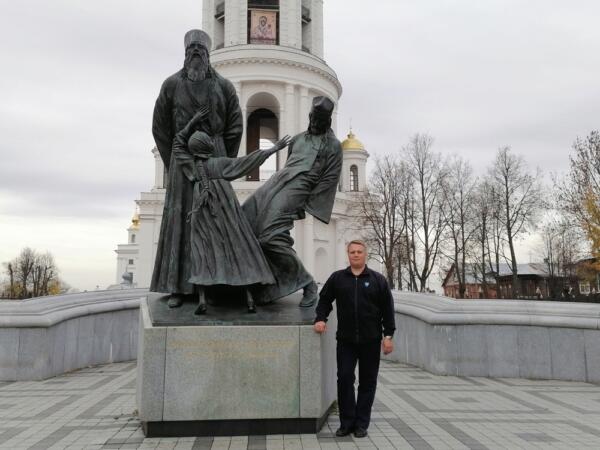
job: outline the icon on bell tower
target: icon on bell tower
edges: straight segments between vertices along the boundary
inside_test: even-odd
[[[207,31],[213,38],[213,50],[240,45],[277,45],[298,49],[323,59],[323,0],[203,0],[203,30]]]

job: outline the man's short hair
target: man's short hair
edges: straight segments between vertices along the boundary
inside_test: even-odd
[[[354,244],[355,245],[361,245],[365,250],[366,252],[367,248],[366,244],[365,242],[361,240],[355,239],[356,240],[351,240],[347,245],[347,251],[349,251],[349,247]]]

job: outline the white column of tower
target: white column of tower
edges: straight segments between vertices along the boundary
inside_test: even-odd
[[[335,220],[335,230],[336,238],[334,243],[335,245],[335,266],[337,269],[345,267],[348,265],[346,247],[345,230],[345,226],[342,219],[339,218]]]
[[[280,128],[280,138],[286,135],[294,136],[297,132],[295,124],[295,89],[294,85],[290,83],[286,83],[285,88],[284,107],[282,111],[282,125]],[[287,159],[287,151],[284,150],[279,153],[279,169],[283,168]]]
[[[287,47],[299,48],[297,36],[299,27],[301,27],[301,21],[298,0],[280,0],[279,17],[280,22],[279,37],[279,45]]]
[[[304,86],[301,86],[300,91],[300,110],[299,125],[298,127],[300,131],[306,130],[308,126],[308,115],[310,111],[310,107],[311,105],[310,101],[308,88]]]
[[[245,105],[241,108],[244,125],[242,136],[240,145],[239,152],[238,151],[239,156],[244,156],[248,154],[247,143],[247,133],[246,127],[247,109]]]
[[[157,148],[155,146],[152,151],[155,161],[155,181],[153,189],[159,189],[164,187],[164,165],[161,158]]]
[[[247,22],[248,4],[248,0],[239,0],[239,9],[238,14],[239,18],[238,25],[238,34],[239,32],[237,43],[240,44],[247,44],[248,42]]]
[[[338,111],[337,104],[332,115],[332,122],[331,127],[335,134],[337,135],[337,125]]]
[[[234,87],[236,91],[236,94],[240,103],[242,114],[242,119],[244,124],[242,136],[239,149],[238,156],[243,156],[247,154],[246,143],[246,116],[247,112],[245,103],[242,103],[243,95],[243,87],[242,83],[238,81],[239,82],[233,82]]]
[[[239,34],[240,24],[239,17],[240,1],[225,1],[225,17],[224,40],[224,47],[233,46],[239,44]]]
[[[288,46],[296,48],[301,49],[302,45],[302,32],[301,28],[302,24],[301,13],[301,2],[293,0],[287,2],[289,7],[288,22]]]
[[[303,254],[302,261],[306,269],[309,273],[314,274],[314,261],[315,257],[314,252],[314,219],[311,215],[307,214],[304,223],[303,250]]]
[[[214,0],[203,0],[202,21],[202,28],[213,40],[214,45],[215,26],[214,28],[215,23],[214,19],[215,11],[215,7]]]
[[[312,45],[311,52],[316,56],[322,59],[324,58],[323,31],[323,0],[312,0],[311,5],[311,37]]]

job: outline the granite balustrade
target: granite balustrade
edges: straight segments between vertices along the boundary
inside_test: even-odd
[[[421,367],[435,374],[466,376],[509,377],[600,382],[600,305],[593,304],[523,300],[460,300],[427,294],[394,292],[397,328],[394,353],[384,358]],[[40,380],[88,366],[137,359],[140,300],[146,296],[147,289],[129,289],[71,294],[16,301],[0,300],[0,381]]]
[[[137,358],[139,301],[147,295],[147,289],[125,289],[121,290],[99,291],[43,297],[14,301],[0,300],[0,381],[16,381],[41,380],[77,369],[95,365],[131,360]]]
[[[600,305],[596,304],[523,300],[461,300],[433,295],[402,292],[394,292],[397,331],[394,352],[384,358],[417,366],[435,374],[460,376],[505,377],[600,382]]]

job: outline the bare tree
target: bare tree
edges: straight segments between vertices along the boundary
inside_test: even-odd
[[[375,160],[375,170],[370,178],[367,191],[359,197],[357,202],[358,214],[365,231],[369,245],[381,260],[385,268],[387,280],[391,287],[395,288],[395,270],[397,263],[396,257],[400,241],[404,232],[400,211],[403,193],[406,188],[408,177],[406,165],[396,157],[389,155]]]
[[[535,219],[543,203],[539,168],[535,175],[530,174],[523,158],[512,153],[509,147],[503,147],[498,150],[495,160],[489,172],[490,180],[499,199],[501,210],[498,214],[498,219],[504,230],[506,242],[510,253],[507,259],[511,267],[512,275],[512,294],[514,298],[518,298],[519,294],[517,261],[515,249],[515,244],[518,239],[535,227]]]
[[[415,218],[417,214],[416,201],[414,191],[414,180],[410,175],[407,180],[407,185],[402,194],[402,199],[401,214],[404,232],[399,244],[400,250],[398,254],[404,264],[399,264],[399,278],[406,282],[408,291],[418,291],[417,279],[414,268],[415,264],[413,263],[415,256],[415,237],[418,232],[417,220]]]
[[[3,264],[5,268],[5,272],[7,279],[2,290],[2,296],[11,299],[20,299],[54,294],[62,292],[67,285],[61,282],[58,277],[58,270],[55,263],[54,258],[49,252],[41,254],[30,248],[24,248],[17,257],[10,261]]]
[[[492,234],[493,208],[491,190],[490,184],[485,180],[477,183],[474,189],[472,204],[474,225],[474,247],[472,259],[473,261],[473,277],[482,284],[482,294],[484,298],[489,298],[488,273],[493,270],[489,263],[491,257],[490,236]]]
[[[503,213],[503,206],[502,198],[494,184],[490,184],[488,197],[491,214],[490,221],[490,227],[488,235],[488,268],[497,275],[500,271],[500,260],[505,254],[505,246],[506,242],[505,235],[505,228],[501,220]]]
[[[504,254],[504,228],[500,221],[500,214],[502,210],[499,197],[496,192],[495,187],[489,180],[483,178],[477,185],[474,192],[472,205],[475,225],[474,235],[475,249],[472,256],[473,264],[473,274],[476,280],[482,284],[482,293],[484,298],[490,298],[489,286],[494,282],[494,274],[498,274],[500,270],[500,260]]]
[[[439,253],[441,240],[445,226],[445,218],[443,212],[443,184],[445,175],[444,166],[440,155],[432,150],[433,139],[425,134],[415,134],[403,151],[408,165],[413,187],[413,201],[408,205],[407,220],[407,229],[409,240],[411,270],[419,283],[419,290],[424,292],[429,277],[434,269]]]
[[[570,164],[569,171],[564,179],[555,179],[555,185],[557,189],[558,205],[566,212],[580,225],[591,223],[600,227],[600,223],[596,223],[587,210],[585,204],[590,192],[600,195],[600,133],[594,130],[584,139],[577,138],[572,147],[573,153],[569,158]]]
[[[35,264],[36,256],[35,251],[28,247],[23,249],[18,257],[15,262],[15,266],[17,267],[19,281],[23,291],[24,296],[27,297],[28,295],[28,287],[30,283]]]
[[[475,218],[475,186],[476,182],[470,163],[456,156],[450,163],[448,172],[443,181],[443,188],[442,193],[444,206],[441,210],[446,225],[442,247],[443,255],[451,267],[452,263],[455,268],[455,274],[459,287],[459,298],[464,298],[466,289],[466,278],[468,273],[472,272],[466,261],[473,258],[472,251],[474,247],[474,237],[478,227]]]
[[[55,276],[57,271],[54,260],[54,257],[49,252],[36,255],[34,267],[32,273],[32,296],[35,297],[48,294],[50,282],[56,278]]]
[[[569,171],[563,179],[555,181],[559,208],[566,213],[573,225],[583,230],[588,239],[591,253],[595,260],[589,263],[591,272],[600,271],[600,132],[593,131],[584,139],[577,138],[572,147],[574,153],[569,157],[570,163]]]
[[[583,240],[582,232],[579,228],[575,227],[555,210],[541,228],[540,236],[542,240],[542,244],[539,252],[547,268],[549,276],[549,282],[548,289],[550,298],[558,298],[561,290],[565,288],[569,281],[576,276],[576,263],[582,256],[582,248],[581,243]]]
[[[5,268],[5,272],[8,277],[8,282],[6,283],[0,296],[10,299],[18,298],[20,294],[19,286],[16,277],[17,277],[15,267],[13,262],[7,262],[3,264]]]

